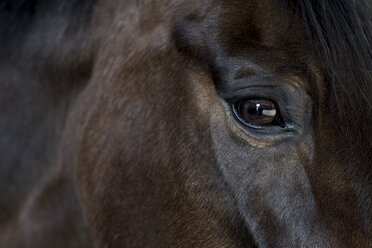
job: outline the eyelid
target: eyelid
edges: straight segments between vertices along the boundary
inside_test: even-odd
[[[263,85],[257,85],[241,88],[233,92],[232,91],[227,94],[225,100],[230,106],[246,99],[264,99],[275,103],[277,110],[281,116],[283,122],[288,125],[292,123],[296,123],[301,124],[299,118],[292,114],[292,110],[295,106],[293,105],[298,105],[297,102],[301,100],[306,98],[301,91],[296,91],[294,92],[289,88],[285,86],[269,85],[261,86]]]

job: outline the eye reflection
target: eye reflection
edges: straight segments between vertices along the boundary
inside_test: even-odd
[[[265,99],[246,99],[239,102],[233,105],[234,112],[238,119],[245,124],[252,124],[256,126],[278,125],[278,121],[279,117],[277,109],[275,103],[269,100]]]

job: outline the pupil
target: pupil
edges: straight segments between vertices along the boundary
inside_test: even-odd
[[[248,109],[248,113],[252,115],[258,114],[257,113],[256,108],[255,107],[251,107]]]
[[[262,115],[264,108],[259,104],[257,104],[257,107],[259,116],[263,116]]]

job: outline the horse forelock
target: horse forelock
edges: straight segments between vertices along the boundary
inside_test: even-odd
[[[350,114],[343,110],[344,104],[352,104],[354,110],[358,112],[363,111],[365,115],[370,115],[372,107],[371,99],[372,73],[372,22],[370,5],[364,0],[359,1],[339,0],[323,0],[317,1],[311,0],[307,1],[301,0],[287,0],[302,17],[306,27],[309,38],[314,50],[318,56],[325,72],[325,78],[333,92],[331,104],[338,108],[340,114]]]

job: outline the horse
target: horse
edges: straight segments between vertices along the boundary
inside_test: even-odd
[[[0,9],[0,246],[5,248],[172,247],[323,247],[372,247],[372,166],[372,24],[370,2],[363,0],[128,0],[109,1],[88,0],[1,0]]]

